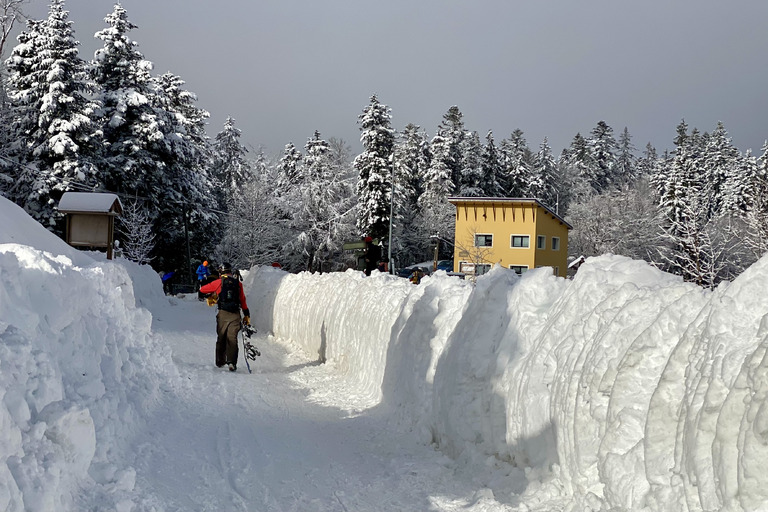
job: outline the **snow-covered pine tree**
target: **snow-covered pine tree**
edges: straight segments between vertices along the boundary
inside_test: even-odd
[[[94,161],[102,143],[93,121],[96,104],[89,97],[92,88],[86,77],[85,63],[78,55],[78,43],[74,38],[72,23],[63,7],[63,0],[52,0],[47,20],[29,24],[32,29],[22,40],[25,40],[7,63],[11,71],[9,94],[18,106],[16,113],[20,122],[17,128],[23,145],[18,154],[20,162],[28,169],[33,168],[36,172],[23,173],[20,177],[33,180],[18,185],[22,195],[15,197],[35,218],[50,229],[54,229],[60,216],[54,207],[65,191],[99,187]]]
[[[425,250],[430,242],[429,237],[434,235],[447,236],[453,232],[455,222],[454,215],[454,206],[449,203],[447,199],[451,196],[455,189],[451,168],[453,160],[452,152],[454,146],[450,140],[439,134],[433,137],[430,145],[432,157],[431,162],[423,181],[424,190],[418,199],[419,215],[416,225],[420,238],[421,247]]]
[[[613,136],[613,129],[606,122],[601,120],[592,131],[587,142],[590,149],[591,160],[592,166],[584,168],[588,173],[587,178],[595,191],[599,193],[615,182],[616,160],[616,142]]]
[[[762,146],[762,155],[756,160],[752,181],[747,193],[747,207],[746,218],[747,232],[746,243],[752,253],[755,260],[763,256],[768,250],[768,140]]]
[[[481,174],[480,187],[483,191],[482,195],[486,197],[504,197],[502,169],[499,152],[495,145],[492,131],[489,130],[486,136],[486,142],[482,149]]]
[[[395,132],[391,125],[391,109],[378,101],[375,93],[370,99],[370,104],[365,107],[358,121],[361,132],[360,140],[363,146],[363,152],[355,158],[353,164],[358,174],[356,190],[358,197],[357,219],[356,226],[361,235],[381,239],[388,238],[390,215],[390,204],[392,199],[393,159]]]
[[[127,36],[136,27],[128,18],[126,10],[118,3],[105,19],[108,27],[96,33],[95,37],[103,41],[103,47],[96,50],[92,64],[92,76],[98,87],[97,99],[101,104],[100,119],[107,150],[101,163],[103,176],[102,181],[108,191],[146,198],[145,204],[149,209],[151,216],[155,217],[161,200],[160,189],[165,186],[165,163],[161,156],[166,151],[164,129],[161,124],[165,122],[164,116],[159,116],[153,106],[158,102],[151,97],[156,93],[150,74],[152,66],[137,49],[138,44]]]
[[[440,135],[435,135],[430,142],[431,156],[430,166],[426,172],[423,181],[423,192],[418,201],[424,206],[430,205],[434,206],[438,203],[442,202],[455,191],[455,184],[453,180],[450,166],[451,156],[451,143]]]
[[[212,176],[214,184],[217,190],[236,190],[240,188],[250,179],[251,171],[247,161],[248,149],[240,143],[241,131],[235,126],[236,120],[231,117],[227,117],[222,130],[216,136],[213,145]]]
[[[466,134],[460,146],[462,157],[462,166],[460,171],[460,175],[458,195],[464,197],[481,197],[485,195],[483,184],[484,179],[483,172],[482,145],[478,133],[474,131]]]
[[[508,139],[503,139],[500,144],[500,157],[502,169],[502,183],[503,195],[513,198],[522,198],[529,197],[529,185],[531,178],[533,159],[533,154],[528,146],[522,130],[516,128]]]
[[[152,79],[154,93],[150,98],[162,131],[164,144],[157,146],[157,157],[162,161],[164,170],[160,189],[156,191],[158,199],[156,226],[162,226],[163,236],[155,245],[155,260],[159,265],[166,268],[184,268],[184,251],[179,250],[189,236],[189,243],[204,254],[210,254],[220,237],[218,221],[219,215],[210,209],[212,203],[217,210],[212,188],[212,180],[209,174],[211,155],[209,140],[205,130],[209,113],[196,106],[197,97],[184,88],[185,81],[170,72]],[[186,233],[184,219],[185,214],[188,220]]]
[[[291,141],[285,147],[279,162],[277,177],[277,189],[276,194],[283,196],[293,187],[299,184],[301,179],[302,154]]]
[[[462,185],[462,170],[464,166],[464,140],[468,134],[464,127],[463,115],[457,106],[451,106],[444,116],[442,121],[437,130],[436,135],[442,138],[446,147],[442,154],[442,164],[446,166],[455,191],[460,190]]]
[[[637,158],[635,154],[636,149],[632,143],[630,134],[626,126],[620,135],[618,143],[614,176],[615,183],[621,187],[631,185],[637,177]]]
[[[241,130],[237,128],[235,119],[228,116],[221,131],[216,135],[211,150],[211,165],[210,176],[212,184],[212,198],[211,203],[217,211],[219,216],[214,228],[215,233],[224,233],[224,238],[215,242],[219,244],[217,251],[222,251],[221,247],[232,247],[232,243],[227,241],[227,237],[232,238],[231,233],[234,228],[231,224],[234,219],[230,215],[231,206],[242,201],[237,197],[241,190],[245,190],[246,185],[257,174],[247,158],[248,150],[240,141]],[[227,253],[220,255],[233,264],[240,260]],[[248,186],[249,195],[253,197],[261,194]],[[248,198],[241,199],[247,202]]]
[[[429,144],[427,136],[418,125],[409,123],[402,131],[396,143],[394,152],[395,180],[394,209],[392,251],[394,261],[390,262],[390,266],[405,266],[411,263],[425,259],[425,255],[421,254],[422,246],[422,239],[415,224],[419,211],[417,202],[422,190],[421,185],[421,180],[429,166],[430,158]]]
[[[647,143],[642,155],[637,161],[636,168],[637,172],[636,173],[638,177],[650,179],[655,173],[660,163],[656,150],[650,142]]]
[[[689,135],[686,122],[682,121],[678,126],[675,141],[676,148],[667,165],[661,166],[653,181],[660,193],[660,209],[666,245],[659,248],[667,270],[682,275],[685,279],[707,287],[713,287],[721,280],[731,277],[741,258],[740,250],[733,249],[738,245],[737,234],[729,221],[711,215],[712,198],[708,192],[708,173],[704,166],[706,146],[710,138],[708,134],[701,135],[695,127]]]
[[[592,164],[590,151],[586,140],[578,132],[572,140],[570,146],[563,149],[557,163],[557,175],[556,188],[558,193],[559,213],[564,216],[572,205],[588,202],[590,198],[595,192],[586,177],[589,173],[588,169]]]
[[[534,158],[533,171],[531,175],[531,180],[529,184],[529,194],[534,198],[538,199],[552,210],[558,210],[558,192],[555,184],[557,173],[557,166],[547,139],[545,136],[538,152]]]
[[[10,100],[8,118],[11,123],[8,136],[8,145],[4,150],[5,155],[17,164],[10,165],[4,193],[8,198],[21,206],[34,217],[41,208],[39,204],[29,202],[30,197],[36,196],[36,191],[44,186],[45,180],[41,173],[32,163],[31,146],[31,136],[36,129],[42,100],[44,79],[40,61],[44,43],[44,20],[29,20],[26,24],[26,29],[17,36],[18,43],[13,49],[5,64],[9,75],[6,81],[8,96]]]
[[[288,270],[324,271],[337,269],[343,244],[352,234],[355,199],[349,182],[344,176],[344,171],[333,167],[329,157],[329,146],[316,130],[313,138],[309,139],[306,144],[303,171],[300,182],[296,191],[298,198],[294,203],[297,207],[290,224],[295,237],[286,246],[283,259]]]
[[[659,193],[660,207],[668,223],[668,227],[675,226],[682,226],[686,211],[690,209],[692,204],[699,206],[703,205],[702,195],[705,185],[704,178],[707,174],[701,167],[701,136],[695,128],[691,134],[687,134],[688,127],[684,120],[678,125],[674,153],[666,165],[660,166],[656,175],[652,180]]]
[[[732,215],[743,218],[747,212],[754,193],[754,188],[758,179],[758,159],[751,154],[751,150],[749,150],[743,155],[739,155],[737,159],[733,164],[729,166],[729,173],[723,186],[721,206],[721,215]]]
[[[701,168],[706,172],[702,192],[703,203],[709,218],[723,214],[723,203],[737,204],[738,198],[725,199],[724,195],[727,188],[736,189],[735,185],[729,185],[729,181],[738,179],[741,168],[741,156],[739,152],[733,145],[722,122],[718,122],[715,130],[705,138],[703,150]]]

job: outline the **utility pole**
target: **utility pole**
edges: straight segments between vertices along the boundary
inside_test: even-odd
[[[439,252],[440,240],[439,235],[435,237],[436,244],[435,246],[434,257],[433,268],[433,272],[437,270],[438,261],[439,257]]]
[[[188,277],[188,284],[193,284],[192,273],[190,265],[191,261],[191,257],[189,237],[188,227],[187,212],[187,207],[186,203],[182,203],[183,210],[184,224],[184,229],[186,248],[186,258],[185,273]]]
[[[392,169],[390,201],[389,231],[387,244],[388,248],[387,265],[390,273],[393,274],[394,270],[392,263],[392,237],[393,217],[396,183],[395,165],[391,155],[390,157],[391,169]]]

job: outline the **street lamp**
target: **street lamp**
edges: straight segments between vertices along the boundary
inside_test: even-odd
[[[390,200],[389,234],[388,235],[388,254],[387,259],[389,271],[390,273],[394,273],[392,262],[392,236],[393,216],[394,204],[396,181],[395,165],[391,154],[390,156],[390,160],[392,172]]]
[[[446,243],[450,246],[455,247],[454,243],[449,240],[442,237],[438,233],[430,236],[430,239],[435,241],[435,247],[434,258],[433,271],[436,271],[438,263],[439,257],[439,246],[441,241]]]
[[[439,255],[439,247],[441,238],[440,238],[439,234],[434,235],[430,236],[430,239],[434,240],[435,242],[434,258],[433,267],[433,272],[437,270],[438,261]]]

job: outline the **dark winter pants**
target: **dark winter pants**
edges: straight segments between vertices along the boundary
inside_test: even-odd
[[[240,313],[234,313],[223,310],[219,310],[217,314],[217,338],[215,354],[215,362],[218,367],[231,363],[237,365],[238,357],[238,347],[237,336],[241,326],[241,318]]]

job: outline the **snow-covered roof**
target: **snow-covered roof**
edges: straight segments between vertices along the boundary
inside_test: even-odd
[[[97,213],[122,212],[122,205],[117,195],[110,193],[69,192],[65,192],[62,197],[59,203],[59,211],[66,213],[69,212],[93,212]]]
[[[569,269],[576,268],[577,268],[582,264],[584,263],[586,259],[585,256],[582,255],[572,261],[568,266]]]

